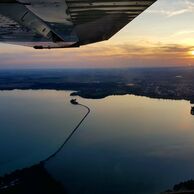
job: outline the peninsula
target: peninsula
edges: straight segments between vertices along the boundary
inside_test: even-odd
[[[43,89],[66,90],[75,91],[70,94],[73,96],[79,96],[92,99],[98,99],[106,97],[110,95],[120,95],[131,94],[150,97],[152,98],[173,99],[181,100],[182,99],[188,100],[194,103],[194,68],[190,67],[186,67],[182,68],[150,68],[102,69],[60,69],[46,70],[0,70],[0,90],[27,89]]]

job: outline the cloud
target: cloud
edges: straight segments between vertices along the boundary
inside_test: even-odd
[[[185,35],[194,34],[194,30],[184,30],[177,32],[172,35],[173,36],[180,36]]]
[[[191,46],[184,46],[176,44],[170,44],[168,45],[167,45],[159,47],[159,52],[163,53],[163,54],[167,53],[176,54],[184,55],[188,52],[194,48]]]
[[[169,3],[165,3],[164,6],[163,6],[162,2],[160,5],[156,6],[155,10],[154,8],[149,10],[147,10],[147,13],[155,14],[159,14],[164,15],[167,17],[171,17],[181,15],[187,13],[193,13],[194,9],[194,3],[192,1],[186,0],[182,1],[184,0],[180,0],[176,1],[172,1],[173,6],[172,5],[171,6],[169,1]],[[161,7],[166,7],[164,8],[166,9],[161,9]],[[173,9],[171,8],[173,7]],[[168,5],[170,6],[167,6]]]
[[[7,50],[0,54],[0,68],[12,68],[16,67],[25,68],[42,68],[47,67],[51,68],[72,67],[111,67],[134,66],[161,66],[182,65],[190,63],[192,64],[193,59],[189,52],[189,51],[194,50],[194,47],[189,46],[185,46],[177,44],[163,44],[159,42],[142,45],[126,43],[120,44],[111,44],[108,42],[104,43],[101,43],[74,49],[48,50],[36,50],[30,49],[25,50],[25,47],[19,51],[15,53],[11,51]]]
[[[168,10],[170,11],[166,10],[161,10],[163,9],[159,10],[154,10],[146,11],[149,13],[154,14],[152,13],[157,14],[161,14],[166,16],[169,17],[180,15],[191,11],[188,9],[173,10]]]
[[[115,44],[109,45],[111,44],[106,44],[99,46],[89,46],[84,48],[79,54],[79,56],[98,57],[98,56],[102,57],[104,56],[108,57],[112,57],[121,56],[119,57],[126,56],[130,57],[133,56],[141,56],[139,57],[150,56],[155,57],[159,55],[169,55],[169,53],[172,57],[173,55],[180,56],[186,56],[189,51],[194,49],[194,47],[190,46],[185,46],[177,44],[163,44],[159,42],[157,43],[153,43],[149,45],[144,46],[138,45],[134,45],[129,43],[121,44]]]

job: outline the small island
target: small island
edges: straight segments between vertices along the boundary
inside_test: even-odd
[[[192,106],[191,109],[191,115],[194,115],[194,106]]]
[[[182,182],[178,184],[175,185],[172,190],[167,190],[166,192],[160,193],[163,194],[194,194],[194,180],[187,180],[189,181]]]
[[[72,99],[70,100],[71,104],[76,105],[78,105],[78,103],[76,99]]]

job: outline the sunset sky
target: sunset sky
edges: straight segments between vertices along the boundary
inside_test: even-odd
[[[113,67],[145,67],[176,66],[194,66],[194,0],[158,0],[158,1],[124,28],[108,41],[94,44],[88,46],[84,46],[80,48],[49,50],[35,50],[32,48],[2,44],[0,44],[0,69],[11,68],[62,68],[66,67],[70,68],[83,67],[106,67],[104,68]]]

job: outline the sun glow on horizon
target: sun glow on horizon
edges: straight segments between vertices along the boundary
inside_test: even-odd
[[[109,40],[77,48],[56,49],[50,50],[35,50],[31,48],[21,46],[11,45],[0,43],[0,69],[15,68],[78,68],[85,68],[130,67],[152,67],[181,66],[189,64],[194,64],[194,27],[191,18],[194,18],[194,4],[192,4],[192,0],[185,1],[181,0],[172,0],[169,4],[169,0],[165,0],[161,1],[158,1],[119,32]]]

